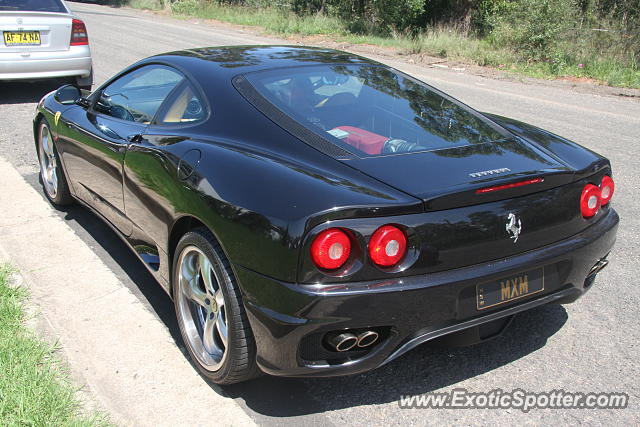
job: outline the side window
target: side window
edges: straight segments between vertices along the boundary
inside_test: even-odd
[[[160,119],[159,122],[163,124],[189,123],[199,121],[205,118],[207,113],[205,105],[196,93],[192,85],[187,83],[180,89],[172,103]]]
[[[99,112],[116,118],[141,123],[150,123],[163,102],[175,87],[179,85],[184,79],[183,75],[177,71],[168,67],[160,65],[148,65],[131,72],[119,78],[103,89],[94,108]]]

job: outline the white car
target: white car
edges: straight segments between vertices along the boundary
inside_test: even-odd
[[[83,89],[90,89],[93,82],[92,63],[87,31],[84,22],[74,16],[63,0],[0,0],[0,30],[2,37],[0,44],[0,80],[30,80],[54,78],[67,78]]]

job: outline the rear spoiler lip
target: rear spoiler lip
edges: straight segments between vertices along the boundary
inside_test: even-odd
[[[423,194],[419,195],[424,201],[426,211],[430,212],[464,207],[518,197],[544,191],[574,182],[576,180],[575,172],[569,168],[555,168],[510,174],[503,176],[498,179],[494,178],[476,181],[472,183],[463,183],[449,187],[445,191],[441,191],[437,194]],[[541,182],[529,185],[505,189],[498,191],[477,194],[477,191],[486,188],[516,183],[537,178],[542,178]]]
[[[605,167],[611,167],[609,160],[597,153],[579,144],[546,130],[530,124],[506,117],[490,113],[483,112],[482,114],[511,134],[536,147],[566,166],[576,171],[577,180],[596,173]],[[527,131],[539,132],[564,146],[582,150],[592,158],[587,162],[580,162],[575,156],[571,156],[572,153],[560,153],[523,134]]]

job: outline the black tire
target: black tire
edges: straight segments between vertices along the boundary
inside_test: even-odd
[[[216,384],[224,385],[246,381],[259,375],[260,371],[256,364],[256,349],[255,340],[249,324],[238,286],[230,264],[221,247],[210,231],[205,228],[197,228],[185,234],[180,240],[176,248],[173,263],[172,290],[178,324],[183,340],[193,362],[201,374]],[[215,367],[202,362],[204,347],[203,337],[206,327],[202,324],[195,326],[198,320],[208,319],[211,313],[197,303],[185,294],[181,294],[192,280],[186,280],[184,273],[180,271],[188,262],[186,258],[199,251],[208,258],[216,283],[224,298],[224,305],[217,306],[220,310],[215,317],[220,316],[223,309],[227,332],[225,354]],[[208,303],[217,299],[213,293],[207,293],[207,285],[203,281],[199,287],[210,297],[204,300]],[[194,275],[196,281],[200,282],[202,274],[201,266],[193,267]],[[221,343],[219,329],[213,329],[214,341]],[[195,315],[198,310],[205,313],[202,318]],[[191,337],[185,330],[191,331]],[[198,343],[198,335],[202,335]],[[204,357],[211,353],[204,353]],[[199,330],[194,333],[194,328]]]
[[[50,127],[46,119],[42,118],[38,121],[37,128],[37,152],[40,168],[40,179],[45,195],[51,203],[57,206],[65,206],[73,204],[74,200],[70,192],[67,180],[60,159],[56,145],[50,130]],[[53,169],[47,169],[53,164]],[[47,138],[45,146],[45,138]]]

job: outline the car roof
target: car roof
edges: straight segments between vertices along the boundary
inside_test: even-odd
[[[367,64],[382,65],[377,62],[357,55],[338,50],[314,47],[278,45],[250,45],[248,46],[236,46],[208,47],[183,50],[165,53],[148,58],[144,61],[165,61],[175,63],[189,69],[205,67],[215,67],[217,73],[232,75],[243,74],[249,72],[306,65],[337,64]]]

